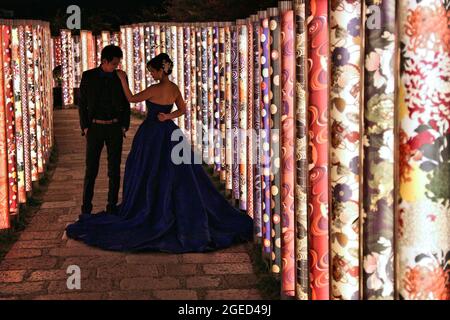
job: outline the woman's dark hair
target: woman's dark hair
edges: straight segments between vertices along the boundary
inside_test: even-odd
[[[147,68],[152,68],[156,70],[161,70],[162,68],[167,75],[173,74],[172,73],[173,67],[173,63],[169,56],[165,53],[161,53],[152,59],[147,63]]]
[[[115,58],[123,59],[123,53],[120,47],[113,45],[108,45],[104,47],[101,53],[101,60],[102,60],[106,59],[109,63],[110,62]]]

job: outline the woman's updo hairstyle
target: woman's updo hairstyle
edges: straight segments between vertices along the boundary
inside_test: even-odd
[[[150,67],[156,70],[161,70],[162,68],[164,72],[167,76],[168,75],[172,74],[173,67],[173,63],[169,56],[165,53],[161,53],[152,59],[147,63],[147,68],[149,69]]]

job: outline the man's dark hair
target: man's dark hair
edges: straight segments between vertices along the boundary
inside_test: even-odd
[[[109,45],[104,47],[101,53],[101,59],[102,61],[105,59],[109,62],[116,58],[122,59],[123,57],[123,53],[120,47],[113,45]]]

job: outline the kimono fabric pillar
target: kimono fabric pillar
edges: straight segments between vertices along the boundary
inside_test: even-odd
[[[74,46],[74,52],[73,56],[74,62],[74,74],[73,72],[74,80],[74,87],[77,88],[80,86],[81,78],[82,74],[81,55],[81,41],[80,36],[73,36],[74,42],[73,41]]]
[[[232,83],[233,79],[232,74],[232,52],[230,26],[225,24],[224,28],[225,40],[225,117],[226,139],[225,143],[226,147],[226,189],[233,193],[233,170],[232,163],[233,159],[232,142]]]
[[[198,134],[197,127],[197,120],[198,122],[197,115],[198,100],[197,91],[197,73],[196,68],[197,70],[196,59],[196,34],[195,27],[191,26],[188,26],[189,31],[190,35],[190,52],[191,66],[190,70],[191,84],[190,91],[191,89],[191,141],[193,149],[196,150],[198,145],[197,134]]]
[[[402,45],[400,91],[398,96],[399,110],[400,195],[397,222],[398,246],[396,254],[398,261],[397,283],[401,299],[414,300],[450,300],[449,282],[450,240],[450,195],[449,191],[450,169],[450,31],[448,23],[450,15],[450,5],[444,6],[444,1],[434,0],[422,1],[402,0],[400,4],[400,40]]]
[[[160,54],[161,52],[161,30],[159,25],[155,25],[154,27],[155,37],[155,48],[154,55],[156,56]]]
[[[123,58],[120,64],[120,69],[126,72],[128,71],[127,66],[128,56],[127,58],[128,52],[127,47],[126,28],[122,26],[121,25],[120,30],[121,45],[123,52]]]
[[[178,63],[177,68],[178,77],[177,84],[179,87],[180,91],[183,95],[183,98],[186,99],[185,95],[183,94],[185,91],[185,72],[184,61],[185,57],[184,52],[184,37],[183,28],[181,25],[177,25],[176,29],[177,33],[177,59]],[[186,127],[186,117],[187,116],[183,115],[177,119],[180,128],[184,134],[187,134]]]
[[[253,15],[251,20],[253,29],[253,80],[253,115],[254,143],[254,177],[253,192],[254,220],[255,242],[258,244],[262,244],[262,191],[262,166],[261,161],[262,149],[261,116],[261,65],[260,58],[261,60],[261,29],[259,17],[258,15]]]
[[[267,10],[269,15],[270,43],[270,50],[271,68],[270,79],[271,83],[270,96],[270,131],[270,155],[271,159],[270,164],[271,211],[271,222],[272,254],[271,259],[272,263],[271,268],[272,272],[278,275],[281,271],[281,178],[281,163],[280,159],[281,141],[281,62],[281,21],[278,8],[271,8]]]
[[[0,70],[0,229],[8,229],[10,226],[10,218],[8,195],[8,176],[7,153],[6,128],[5,108],[5,104],[4,75],[3,70]],[[0,43],[1,47],[0,60],[1,65],[3,65],[4,56],[3,45],[4,47],[3,34],[3,30],[9,26],[0,25],[1,30],[0,37]]]
[[[40,59],[40,28],[37,24],[37,26],[33,26],[33,47],[34,75],[35,99],[35,121],[36,143],[37,173],[36,182],[39,178],[40,174],[42,174],[44,170],[44,162],[43,155],[44,151],[43,140],[42,120],[43,106],[43,91],[41,95],[41,83],[42,65]],[[75,73],[73,71],[72,76],[72,84],[74,84],[74,77]],[[73,59],[74,54],[70,55]]]
[[[363,187],[363,213],[364,217],[363,230],[363,299],[394,299],[394,170],[395,76],[394,62],[395,58],[395,2],[383,1],[379,7],[381,15],[381,28],[374,28],[372,21],[367,18],[369,9],[378,1],[366,0],[365,42],[364,83],[364,138]]]
[[[24,129],[23,124],[22,103],[25,95],[21,90],[20,56],[19,35],[19,27],[15,26],[12,29],[12,68],[13,74],[14,102],[15,120],[16,148],[17,155],[16,159],[17,163],[18,195],[18,203],[26,203],[25,176],[24,144]]]
[[[309,289],[308,246],[307,195],[308,164],[307,159],[307,135],[306,94],[307,86],[306,81],[307,77],[306,60],[307,47],[306,38],[305,0],[297,0],[294,2],[296,37],[296,62],[295,111],[296,128],[295,147],[296,174],[295,189],[295,238],[296,280],[296,299],[301,300],[307,300]]]
[[[214,127],[214,110],[215,106],[214,101],[214,65],[213,42],[213,29],[208,22],[205,26],[207,30],[207,56],[208,66],[207,75],[208,109],[208,145],[208,160],[207,164],[213,166],[215,162],[214,153],[215,146]]]
[[[183,59],[184,66],[183,70],[184,84],[184,99],[186,102],[186,114],[184,123],[185,125],[185,134],[188,139],[189,143],[191,143],[191,139],[192,127],[191,125],[192,121],[192,114],[191,107],[192,109],[191,92],[191,68],[190,45],[190,29],[185,26],[182,27],[183,37],[183,51],[184,61]]]
[[[196,36],[196,67],[197,89],[196,87],[197,102],[196,106],[197,120],[196,128],[197,132],[196,141],[197,139],[197,147],[198,151],[203,158],[203,114],[202,116],[203,108],[203,98],[202,65],[202,37],[201,28],[197,23],[195,28]]]
[[[240,193],[239,166],[239,68],[238,35],[238,31],[236,26],[232,26],[230,31],[231,33],[231,56],[232,78],[232,98],[231,111],[232,145],[233,158],[232,159],[232,175],[233,195],[233,199],[239,200]]]
[[[7,159],[8,183],[8,200],[9,212],[12,214],[17,213],[18,187],[17,174],[16,165],[17,167],[16,154],[15,120],[14,101],[13,74],[12,65],[12,41],[11,26],[3,26],[2,29],[3,74],[4,90],[4,97],[6,141]]]
[[[331,298],[341,300],[358,300],[360,296],[359,281],[359,262],[360,184],[360,121],[361,99],[361,1],[344,1],[331,1],[330,19],[335,23],[331,27],[330,38],[331,68],[332,76],[330,84],[330,125],[331,131],[330,152],[331,209],[330,229],[331,235],[330,259],[332,272],[331,285]]]
[[[218,54],[219,76],[219,128],[220,132],[219,133],[221,137],[220,140],[220,178],[223,183],[226,183],[226,177],[227,173],[226,166],[226,104],[226,89],[225,66],[226,62],[225,43],[225,32],[224,23],[219,23],[218,26]]]
[[[29,92],[27,82],[27,65],[26,56],[25,33],[25,26],[19,26],[19,41],[20,63],[20,84],[22,96],[23,129],[24,152],[25,166],[24,164],[25,176],[25,192],[28,192],[32,190],[31,161],[31,155],[30,148],[31,150],[30,135],[30,124],[29,117],[28,100]]]
[[[215,22],[212,28],[212,37],[213,43],[212,42],[213,65],[213,128],[214,154],[214,167],[216,172],[220,175],[221,169],[221,146],[222,144],[221,139],[222,137],[220,129],[220,80],[219,57],[219,28]]]
[[[310,64],[308,77],[309,113],[309,148],[311,153],[308,159],[310,163],[308,204],[309,208],[309,253],[311,300],[326,300],[330,299],[329,288],[329,241],[328,182],[328,89],[328,74],[327,69],[322,62],[328,60],[329,51],[328,28],[328,3],[324,0],[312,0],[308,5],[308,60]]]
[[[145,69],[146,63],[152,59],[152,46],[154,42],[154,34],[152,31],[150,26],[146,25],[145,27],[144,25],[144,42],[145,58],[143,62],[145,78],[146,85],[147,87],[151,85],[152,85],[152,78],[150,73],[149,72],[145,72]]]
[[[271,254],[271,229],[271,199],[270,176],[270,87],[271,89],[270,76],[271,63],[270,54],[270,38],[269,21],[267,12],[260,12],[259,15],[261,19],[261,77],[262,81],[261,86],[261,126],[262,148],[262,155],[261,162],[263,170],[261,192],[262,190],[262,214],[263,218],[262,227],[262,231],[263,253],[265,257],[270,258]]]
[[[241,210],[247,210],[247,134],[247,118],[248,96],[248,29],[245,20],[238,20],[238,34],[239,78],[239,152],[239,206]]]
[[[145,42],[145,32],[144,25],[140,23],[139,28],[139,39],[140,37],[139,47],[140,63],[138,67],[140,70],[141,75],[140,80],[140,90],[138,91],[143,91],[147,88],[146,69],[146,63]],[[141,113],[145,113],[147,111],[145,102],[142,102],[140,110]]]
[[[255,159],[254,152],[255,136],[253,128],[254,106],[253,108],[254,87],[253,82],[254,84],[253,47],[253,26],[249,17],[246,21],[247,27],[247,75],[248,79],[247,84],[247,112],[246,145],[247,161],[246,166],[247,178],[246,176],[247,184],[247,197],[246,204],[247,214],[254,219],[254,168]]]
[[[136,94],[141,91],[141,81],[143,76],[141,68],[141,55],[140,44],[141,42],[139,26],[134,25],[132,29],[133,45],[133,58],[134,66],[133,70],[134,74],[134,93]],[[140,102],[135,104],[135,108],[139,111],[143,111],[143,104],[144,103]]]
[[[26,80],[28,92],[28,112],[30,148],[31,166],[31,180],[30,184],[38,180],[38,156],[36,110],[36,90],[35,81],[34,57],[33,52],[34,48],[33,43],[34,39],[33,34],[33,26],[28,24],[25,28],[25,37],[26,59],[27,71]],[[69,63],[67,78],[68,88],[73,88],[71,78],[72,73],[70,64]],[[67,51],[69,58],[73,55]],[[32,185],[30,185],[30,192],[32,188]],[[72,47],[68,47],[68,51]],[[72,89],[70,89],[71,93]],[[73,97],[72,93],[71,97]],[[71,100],[73,104],[73,100]]]
[[[295,297],[295,236],[294,232],[295,226],[294,191],[295,193],[295,143],[294,139],[295,129],[294,106],[296,75],[295,40],[294,12],[292,2],[288,1],[279,2],[281,13],[281,44],[282,78],[281,76],[282,90],[281,127],[281,221],[282,231],[281,235],[282,275],[282,295],[288,297]]]
[[[201,39],[200,37],[201,60],[201,64],[199,65],[201,69],[201,94],[202,100],[201,104],[202,124],[202,148],[203,160],[205,163],[209,163],[209,143],[208,120],[209,105],[208,98],[208,60],[207,41],[208,31],[206,27],[202,26],[200,29]]]
[[[126,49],[127,53],[126,56],[127,60],[126,65],[127,69],[128,81],[130,85],[131,89],[135,87],[135,81],[134,62],[134,48],[133,31],[132,27],[127,27],[126,30],[126,40],[127,44]],[[132,108],[136,108],[135,104],[131,104]]]

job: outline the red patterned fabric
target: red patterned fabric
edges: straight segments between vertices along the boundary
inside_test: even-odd
[[[328,2],[324,0],[312,0],[309,5],[308,42],[308,57],[310,65],[308,80],[309,90],[309,123],[310,151],[309,158],[310,164],[309,181],[310,185],[309,194],[309,244],[311,300],[324,300],[329,299],[329,256],[328,205],[328,75],[326,67],[329,49],[327,13],[328,7]]]

